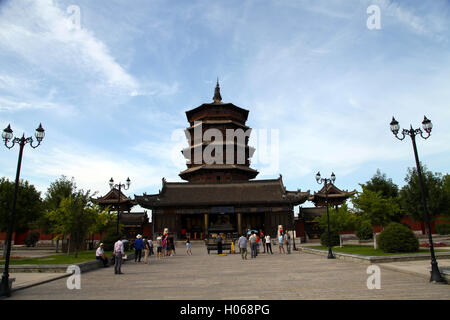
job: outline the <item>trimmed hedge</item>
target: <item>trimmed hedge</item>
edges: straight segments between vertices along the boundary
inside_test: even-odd
[[[330,233],[331,247],[340,245],[340,240],[339,235],[337,232],[330,230]],[[328,232],[326,231],[321,235],[320,240],[322,246],[327,246],[328,248]]]
[[[357,230],[356,231],[356,236],[361,240],[368,240],[373,238],[373,230],[371,225],[370,222],[364,221],[359,225]]]
[[[27,247],[35,247],[36,243],[38,242],[40,237],[40,233],[36,231],[32,231],[30,232],[29,232],[24,240],[25,243]]]
[[[450,233],[450,224],[446,223],[439,223],[435,225],[435,230],[438,234],[443,235],[449,235]]]
[[[403,252],[415,252],[419,250],[419,240],[415,235],[412,230],[405,226],[400,223],[392,222],[381,232],[378,238],[378,243],[381,250],[388,253]]]

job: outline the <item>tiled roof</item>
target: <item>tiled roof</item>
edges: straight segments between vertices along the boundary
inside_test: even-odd
[[[234,205],[257,204],[281,204],[296,205],[305,202],[310,194],[309,191],[305,192],[297,191],[287,191],[282,182],[281,178],[270,180],[259,180],[239,182],[203,183],[182,182],[170,183],[163,181],[163,188],[159,194],[139,196],[135,195],[135,199],[142,207],[149,208],[164,206],[201,205]]]

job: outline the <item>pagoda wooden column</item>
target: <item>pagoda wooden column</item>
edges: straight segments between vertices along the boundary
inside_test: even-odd
[[[208,231],[208,219],[209,215],[210,214],[206,213],[204,215],[204,238],[207,235]]]
[[[237,213],[237,223],[238,227],[237,225],[238,229],[237,227],[238,230],[237,230],[240,235],[242,232],[241,216],[241,213]]]

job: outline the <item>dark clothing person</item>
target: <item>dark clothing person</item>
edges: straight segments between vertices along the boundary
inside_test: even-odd
[[[272,249],[271,243],[266,243],[267,253],[269,253],[269,250],[271,254],[273,254]]]
[[[102,256],[97,256],[96,259],[102,261],[104,267],[107,267],[108,265],[108,259],[106,258],[100,257]]]
[[[144,243],[141,237],[139,235],[137,239],[136,239],[134,244],[135,248],[135,263],[136,261],[140,262],[142,257],[142,249],[144,249]]]
[[[218,254],[222,254],[222,239],[220,235],[215,239],[217,240],[218,250]]]

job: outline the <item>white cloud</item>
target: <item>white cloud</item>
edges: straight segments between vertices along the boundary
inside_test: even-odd
[[[15,3],[6,3],[2,9],[0,21],[0,45],[3,49],[19,55],[29,63],[39,68],[45,73],[50,73],[70,77],[70,72],[74,76],[80,75],[90,82],[95,87],[111,92],[130,95],[139,88],[139,82],[131,75],[117,62],[103,42],[96,38],[92,32],[82,27],[76,29],[69,15],[53,1],[47,0],[41,1],[26,1],[20,6],[15,6]]]

